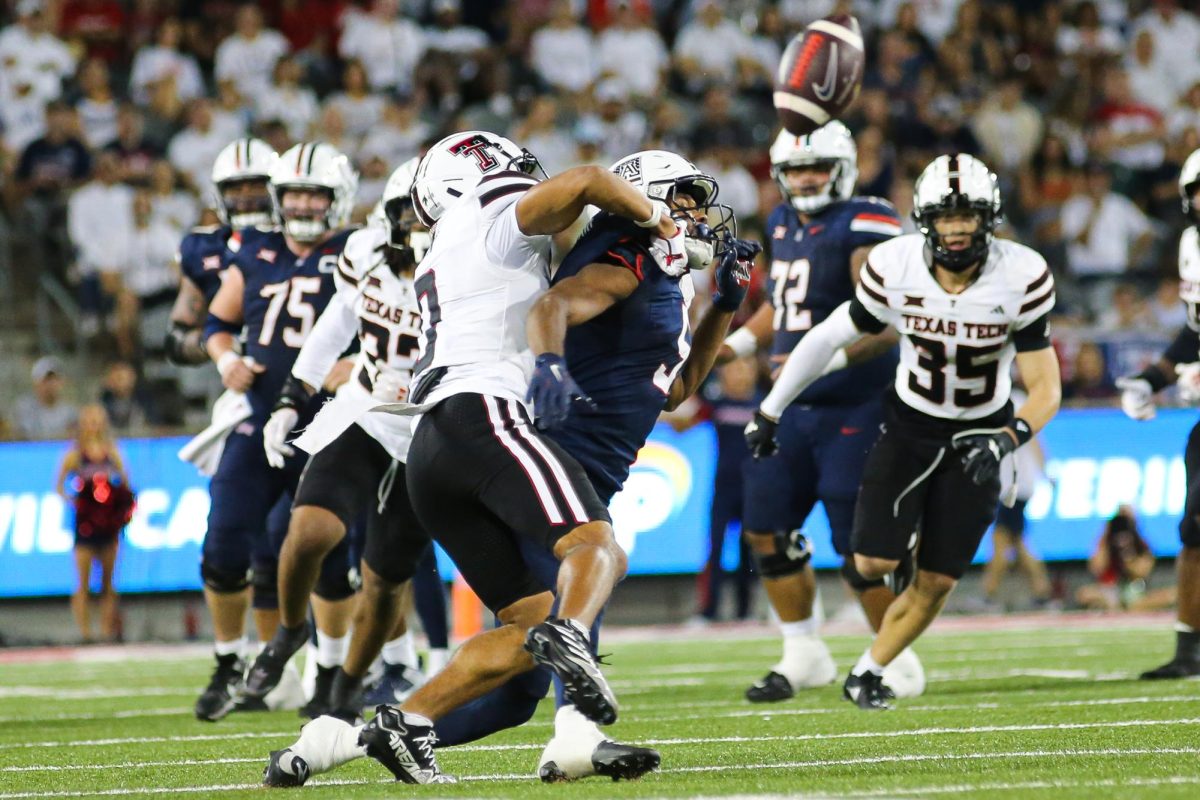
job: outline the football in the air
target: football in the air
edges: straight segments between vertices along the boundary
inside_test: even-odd
[[[798,136],[806,135],[840,115],[856,97],[861,86],[865,60],[861,30],[855,17],[848,14],[835,14],[814,22],[792,39],[781,58],[777,75],[773,99],[780,122],[789,133]]]

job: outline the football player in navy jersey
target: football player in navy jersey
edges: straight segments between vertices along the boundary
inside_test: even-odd
[[[271,200],[268,182],[270,170],[279,156],[270,146],[259,139],[243,138],[230,143],[218,155],[213,164],[212,179],[216,193],[215,209],[220,222],[217,226],[196,227],[183,238],[176,256],[181,275],[180,287],[171,316],[171,326],[164,345],[168,360],[177,365],[194,365],[206,363],[209,358],[204,346],[202,331],[208,306],[220,287],[220,276],[227,264],[224,258],[227,242],[235,229],[271,225]]]
[[[304,143],[291,148],[275,164],[270,172],[272,202],[279,229],[249,228],[234,232],[229,241],[229,264],[211,304],[204,331],[206,348],[228,389],[245,393],[252,415],[235,428],[227,440],[210,487],[212,501],[202,553],[201,574],[217,640],[217,665],[212,682],[196,706],[197,717],[218,720],[235,707],[245,668],[241,646],[251,578],[255,587],[255,609],[277,609],[275,559],[263,556],[258,546],[270,507],[293,491],[305,460],[289,451],[264,452],[264,427],[303,342],[334,292],[334,271],[343,246],[352,231],[346,229],[357,186],[357,175],[344,155],[325,143]],[[316,410],[311,407],[302,411],[300,424],[305,424]],[[236,349],[239,335],[244,341],[242,353]],[[277,616],[269,624],[273,632],[278,622]]]
[[[816,585],[810,561],[812,548],[800,530],[819,499],[830,523],[834,550],[845,559],[842,574],[860,598],[871,624],[877,627],[895,594],[880,580],[866,580],[854,570],[849,548],[855,502],[866,456],[881,430],[883,391],[895,375],[895,337],[889,334],[856,345],[855,366],[830,374],[813,385],[789,407],[779,427],[780,458],[746,463],[744,527],[769,599],[780,620],[784,657],[745,694],[752,703],[790,699],[798,689],[829,684],[837,678],[837,667],[818,633],[813,613]],[[857,151],[849,130],[836,120],[801,138],[782,131],[770,149],[772,173],[785,199],[769,216],[766,225],[769,261],[768,303],[727,340],[722,360],[749,354],[769,342],[772,364],[778,366],[813,326],[854,295],[858,274],[872,246],[900,234],[902,225],[895,209],[884,199],[853,196],[857,173]],[[888,674],[899,693],[919,692],[924,679],[914,682],[891,674],[921,669],[907,653]]]

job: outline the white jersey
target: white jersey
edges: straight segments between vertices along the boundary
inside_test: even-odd
[[[1200,331],[1200,231],[1193,225],[1185,229],[1181,235],[1179,243],[1178,265],[1180,281],[1180,296],[1186,307],[1188,327],[1195,331]]]
[[[370,225],[354,233],[347,241],[335,272],[336,295],[305,343],[293,369],[293,375],[312,386],[319,386],[335,361],[357,334],[361,346],[349,381],[338,390],[338,398],[348,395],[370,396],[382,377],[399,391],[395,396],[375,396],[380,401],[405,401],[417,355],[420,319],[412,277],[397,275],[384,261],[388,232],[384,226]],[[398,460],[405,462],[411,439],[411,418],[391,414],[365,413],[357,417],[357,424]]]
[[[527,236],[518,229],[515,210],[517,201],[536,181],[520,172],[507,171],[483,180],[476,189],[447,208],[434,227],[432,246],[417,269],[415,286],[422,315],[421,356],[414,374],[415,402],[433,403],[455,394],[474,393],[523,402],[535,361],[527,343],[525,323],[533,304],[549,285],[550,236]]]
[[[1030,329],[1055,306],[1054,282],[1044,259],[1030,248],[1008,240],[995,239],[977,280],[959,294],[950,294],[938,284],[926,260],[924,236],[910,233],[874,246],[862,273],[855,300],[880,323],[892,325],[901,335],[901,356],[894,385],[901,400],[913,409],[941,419],[969,420],[982,418],[1002,409],[1011,397],[1010,367],[1018,349],[1039,349],[1046,346],[1048,335],[1044,322]]]

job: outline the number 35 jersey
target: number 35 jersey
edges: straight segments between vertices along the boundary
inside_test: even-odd
[[[989,416],[1009,404],[1011,388],[1010,368],[1016,352],[1042,349],[1050,346],[1047,316],[1055,302],[1054,282],[1044,259],[1032,249],[1012,241],[995,239],[977,279],[959,294],[950,294],[937,283],[927,260],[925,239],[920,233],[901,236],[875,247],[863,269],[855,300],[851,304],[851,316],[860,330],[876,333],[890,323],[901,335],[901,355],[895,378],[895,390],[901,401],[916,411],[941,419],[970,420]]]
[[[276,230],[250,228],[236,232],[229,240],[230,267],[238,267],[244,279],[243,308],[244,352],[265,368],[265,372],[257,376],[247,395],[257,420],[268,416],[303,344],[316,321],[335,293],[334,274],[339,256],[352,230],[338,232],[301,259],[288,248],[282,233]]]
[[[851,253],[860,247],[877,245],[901,233],[901,222],[891,204],[877,198],[857,197],[831,205],[804,224],[790,204],[780,204],[769,217],[765,228],[769,243],[768,297],[774,309],[771,360],[774,367],[780,366],[807,332],[826,318],[835,309],[855,295],[850,269]],[[897,354],[893,351],[874,359],[824,376],[807,388],[795,401],[804,405],[856,405],[879,396],[894,374]]]

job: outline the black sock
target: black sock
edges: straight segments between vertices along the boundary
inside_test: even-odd
[[[1200,631],[1176,631],[1176,660],[1187,661],[1200,662]]]

